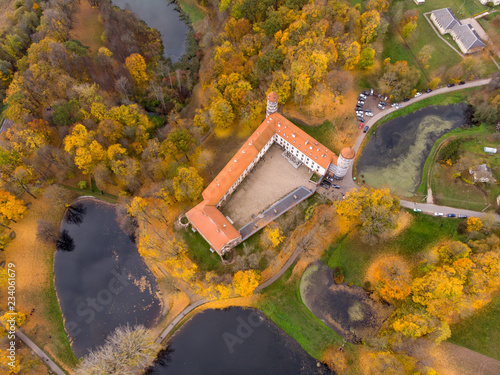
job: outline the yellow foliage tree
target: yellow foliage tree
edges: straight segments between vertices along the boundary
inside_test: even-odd
[[[254,270],[249,270],[245,271],[238,271],[234,276],[233,282],[235,293],[244,297],[252,295],[255,289],[259,284],[261,277],[260,271]]]
[[[17,198],[10,193],[2,190],[0,190],[0,215],[1,225],[6,226],[11,221],[15,222],[20,219],[25,215],[26,211],[26,207],[23,201]]]
[[[1,349],[0,354],[0,371],[5,375],[10,375],[19,373],[21,371],[20,364],[19,353],[15,356],[15,360],[13,362],[9,356],[10,356],[8,352]]]
[[[176,200],[180,201],[188,199],[193,201],[197,199],[200,195],[203,189],[203,179],[198,173],[195,168],[191,167],[180,167],[177,171],[177,176],[173,178],[173,183],[174,193]]]
[[[142,87],[146,85],[149,80],[147,72],[147,67],[144,58],[140,54],[134,53],[127,57],[125,61],[125,64],[133,79],[135,83],[138,87]]]
[[[467,232],[475,232],[481,230],[483,226],[482,220],[476,217],[468,217],[467,220]]]
[[[9,331],[10,321],[13,317],[14,318],[16,327],[20,327],[24,325],[26,321],[26,316],[24,313],[20,312],[7,312],[2,316],[0,318],[0,323],[4,326],[7,331]]]
[[[373,265],[373,279],[370,280],[377,293],[385,300],[392,303],[396,300],[403,300],[410,294],[412,281],[409,268],[406,262],[402,259],[396,256],[389,256],[381,259]]]
[[[326,364],[329,368],[339,374],[343,374],[347,369],[347,361],[345,353],[341,351],[334,347],[330,347],[324,351],[321,357],[322,362]]]
[[[277,225],[270,225],[266,227],[261,235],[261,242],[264,247],[269,248],[276,248],[283,241],[285,237],[283,236],[279,226]]]

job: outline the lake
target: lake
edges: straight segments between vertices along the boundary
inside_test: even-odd
[[[260,310],[233,307],[222,310],[206,310],[197,314],[181,327],[170,340],[167,347],[158,357],[154,366],[146,371],[146,375],[282,375],[320,375],[332,374],[323,365],[317,366],[318,362],[301,348],[299,344],[273,323]]]
[[[173,63],[180,61],[186,50],[186,39],[189,29],[188,25],[184,21],[179,18],[180,14],[175,8],[175,4],[167,2],[169,0],[112,0],[113,4],[121,8],[130,10],[140,19],[146,22],[149,27],[157,29],[160,32],[164,49],[164,56],[170,58]]]
[[[85,356],[89,350],[104,344],[106,337],[118,326],[128,324],[132,325],[141,324],[149,328],[156,324],[162,312],[162,306],[155,278],[146,265],[139,254],[135,244],[119,227],[116,217],[114,205],[87,197],[76,200],[65,213],[61,226],[61,232],[54,260],[54,283],[64,320],[65,329],[72,348],[77,358]]]
[[[430,106],[404,116],[396,118],[385,123],[378,127],[362,151],[357,164],[357,172],[358,178],[375,188],[389,187],[392,193],[404,197],[414,196],[421,182],[423,167],[428,156],[435,142],[444,134],[453,129],[460,127],[464,122],[464,111],[466,107],[466,103],[460,103],[444,106]]]

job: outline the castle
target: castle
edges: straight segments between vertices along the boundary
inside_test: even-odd
[[[242,241],[242,235],[219,210],[238,186],[274,143],[278,144],[283,150],[288,151],[287,155],[291,162],[299,165],[303,164],[312,172],[320,176],[319,183],[325,175],[330,175],[339,180],[345,176],[355,157],[355,151],[351,148],[344,148],[338,157],[331,151],[278,113],[278,95],[272,91],[267,97],[267,103],[266,118],[223,169],[202,193],[203,201],[186,213],[186,215],[194,230],[198,231],[211,247],[215,251],[221,256]]]

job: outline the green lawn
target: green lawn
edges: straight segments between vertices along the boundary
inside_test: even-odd
[[[453,177],[454,168],[442,165],[436,162],[437,152],[432,152],[428,159],[432,169],[430,173],[431,185],[437,203],[439,204],[462,208],[476,210],[483,210],[489,203],[494,207],[496,202],[496,198],[500,193],[500,186],[496,184],[480,184],[479,188],[473,185],[468,184]],[[498,142],[494,127],[482,125],[481,127],[468,130],[463,130],[455,132],[439,140],[436,145],[442,144],[443,141],[450,136],[465,138],[459,149],[459,153],[468,160],[472,160],[474,165],[485,164],[489,165],[496,179],[500,181],[500,157],[497,155],[489,155],[484,152],[483,146],[495,146]],[[460,171],[465,179],[472,180],[472,176],[466,171]]]
[[[451,326],[452,335],[447,341],[473,350],[495,359],[500,360],[500,297],[498,293],[491,303],[471,317],[467,318],[456,324]]]
[[[330,346],[338,346],[342,345],[342,338],[316,318],[302,302],[299,289],[300,279],[288,281],[292,272],[293,266],[285,272],[281,278],[262,291],[263,298],[258,302],[257,307],[261,310],[282,329],[294,339],[313,357],[320,359],[323,351]],[[349,357],[355,356],[356,347],[348,343],[345,347]]]
[[[413,221],[410,226],[403,231],[397,236],[385,242],[376,244],[367,244],[361,241],[356,230],[338,243],[332,245],[326,254],[327,263],[330,268],[341,267],[344,272],[346,283],[352,282],[354,285],[363,286],[366,270],[374,259],[378,256],[384,254],[397,254],[401,255],[411,262],[415,262],[419,259],[418,254],[428,249],[434,244],[445,239],[459,239],[457,232],[457,227],[460,220],[452,220],[425,215],[411,212],[413,216]]]
[[[205,15],[202,9],[195,3],[191,0],[179,0],[178,3],[182,10],[184,12],[188,15],[191,21],[191,23],[195,23],[203,19],[204,19]]]
[[[196,263],[201,271],[207,271],[224,272],[224,267],[218,254],[210,252],[210,247],[209,245],[198,232],[194,233],[189,225],[188,229],[183,229],[179,232],[188,246],[188,252],[190,259]]]

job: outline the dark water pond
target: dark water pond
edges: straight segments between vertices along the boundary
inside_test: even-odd
[[[91,198],[83,198],[74,202],[65,214],[61,227],[62,234],[59,240],[54,262],[54,278],[55,286],[64,319],[65,329],[76,357],[81,357],[87,354],[89,349],[93,349],[103,344],[107,336],[118,326],[128,324],[132,325],[141,324],[151,328],[160,317],[162,308],[155,279],[140,256],[134,243],[120,228],[116,220],[114,206]]]
[[[180,14],[175,8],[175,5],[167,0],[112,0],[113,4],[121,8],[130,10],[140,19],[146,22],[149,27],[157,29],[160,32],[164,48],[164,55],[170,58],[173,63],[179,61],[184,54],[186,49],[186,39],[189,28],[187,24],[179,18]]]
[[[149,375],[266,375],[301,375],[330,374],[323,365],[317,367],[318,362],[304,351],[299,344],[269,320],[258,310],[233,307],[225,310],[207,310],[196,315],[183,326],[173,337],[170,341],[167,349],[162,352],[153,367],[145,372]]]
[[[368,184],[376,188],[389,187],[394,194],[407,197],[414,195],[421,182],[423,166],[434,144],[439,137],[453,129],[460,127],[464,122],[464,111],[466,107],[466,103],[454,104],[456,105],[438,106],[430,106],[404,116],[392,120],[380,126],[372,136],[362,152],[357,164],[357,175]]]

